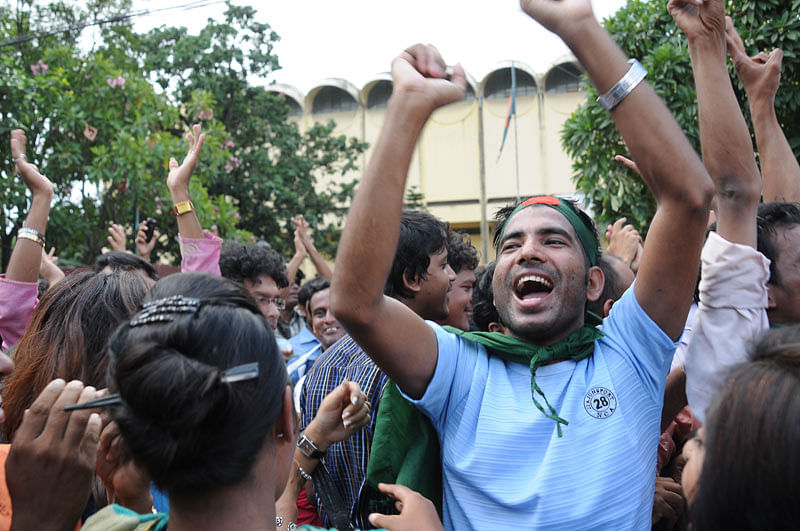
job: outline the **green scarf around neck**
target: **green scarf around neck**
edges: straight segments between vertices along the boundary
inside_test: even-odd
[[[412,404],[404,398],[395,384],[388,380],[379,404],[367,472],[367,486],[377,492],[378,483],[398,483],[419,492],[432,501],[441,516],[442,484],[441,463],[438,434],[430,420]],[[587,312],[586,325],[575,331],[562,342],[548,346],[537,346],[499,333],[481,332],[467,332],[450,327],[443,328],[468,340],[485,345],[488,354],[512,362],[529,366],[531,371],[531,397],[534,404],[544,415],[556,422],[558,437],[562,436],[562,425],[568,424],[549,403],[535,380],[535,371],[543,365],[555,361],[585,359],[593,353],[595,341],[604,335],[596,326],[602,321],[597,315]],[[536,395],[540,395],[548,408],[549,414],[539,402]]]
[[[557,423],[558,437],[562,436],[561,424],[568,425],[567,421],[559,416],[557,412],[549,402],[535,380],[535,374],[538,368],[544,365],[555,361],[570,360],[579,361],[591,355],[594,349],[594,342],[605,334],[591,324],[600,320],[592,313],[586,318],[589,323],[570,334],[564,341],[548,346],[537,346],[516,338],[508,336],[498,332],[466,332],[448,325],[443,328],[468,340],[484,345],[489,353],[507,361],[528,365],[531,372],[531,397],[534,404],[544,415]],[[548,411],[541,404],[537,399],[537,393],[543,399]]]

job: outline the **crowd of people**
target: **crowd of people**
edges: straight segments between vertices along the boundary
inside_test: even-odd
[[[408,170],[422,128],[436,109],[464,97],[465,71],[447,65],[435,47],[417,44],[406,49],[392,63],[393,91],[379,138],[348,214],[333,269],[316,249],[304,216],[293,218],[295,254],[288,261],[266,243],[226,242],[199,224],[188,187],[205,139],[199,124],[191,128],[185,160],[170,159],[167,183],[179,232],[181,272],[162,277],[148,260],[155,244],[152,221],[137,226],[136,254],[126,252],[123,226],[109,228],[109,250],[90,267],[64,274],[45,242],[53,185],[27,158],[24,131],[11,132],[12,160],[32,199],[0,286],[2,410],[0,529],[128,530],[353,528],[420,529],[790,529],[800,525],[800,509],[792,496],[800,487],[800,427],[800,233],[800,167],[775,115],[774,100],[780,84],[781,50],[749,57],[721,0],[669,0],[667,8],[688,42],[697,97],[702,160],[646,79],[644,66],[627,58],[594,17],[590,0],[520,0],[523,12],[563,39],[580,61],[629,150],[616,158],[639,174],[658,204],[645,238],[623,218],[606,227],[604,249],[594,222],[581,205],[563,197],[538,195],[498,210],[493,238],[497,259],[485,265],[467,237],[427,212],[402,208]],[[728,54],[747,93],[759,162],[727,69]],[[307,280],[301,266],[308,257],[317,275]]]

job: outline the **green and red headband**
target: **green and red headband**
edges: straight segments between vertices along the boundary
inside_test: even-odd
[[[535,196],[528,199],[515,208],[507,218],[504,223],[498,239],[498,247],[497,251],[499,254],[499,246],[502,241],[506,227],[509,222],[519,211],[530,206],[543,205],[551,208],[562,214],[572,226],[576,233],[585,252],[589,259],[590,265],[595,266],[597,262],[599,248],[597,240],[593,233],[592,228],[588,227],[575,210],[564,200],[555,196]]]

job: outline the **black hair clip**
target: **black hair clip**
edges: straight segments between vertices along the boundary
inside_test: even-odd
[[[108,396],[86,402],[65,407],[63,411],[70,411],[86,409],[91,409],[116,405],[122,404],[121,397],[117,394],[113,394]]]
[[[176,314],[192,314],[198,311],[201,303],[199,299],[185,297],[180,295],[175,295],[146,303],[142,306],[142,310],[137,313],[129,323],[129,327],[135,327],[156,322],[170,322],[174,320]]]
[[[221,373],[219,380],[222,383],[235,383],[258,378],[259,374],[259,369],[258,362],[252,362],[227,369]],[[64,411],[70,411],[88,409],[92,409],[113,406],[122,404],[122,400],[119,394],[113,394],[108,396],[78,404],[64,407]]]

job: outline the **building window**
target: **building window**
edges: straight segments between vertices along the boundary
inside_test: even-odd
[[[298,102],[293,98],[284,94],[283,98],[285,102],[289,107],[289,112],[288,116],[293,117],[302,116],[302,108]]]
[[[464,97],[463,96],[462,101],[474,101],[475,99],[475,93],[473,88],[470,83],[467,83],[467,84]]]
[[[325,86],[318,91],[313,100],[312,111],[315,114],[333,113],[354,111],[358,109],[358,104],[354,98],[347,92],[339,88],[332,86]]]
[[[488,99],[506,99],[510,97],[511,93],[511,68],[503,68],[492,73],[486,83],[484,89],[484,96]],[[515,68],[517,91],[517,97],[535,96],[537,91],[536,83],[532,76],[519,68]]]
[[[392,93],[392,82],[387,80],[380,80],[370,90],[367,97],[367,109],[377,109],[386,108],[389,99]]]
[[[582,73],[577,66],[571,63],[563,63],[556,66],[548,73],[545,84],[547,93],[571,93],[580,91],[580,84]]]

